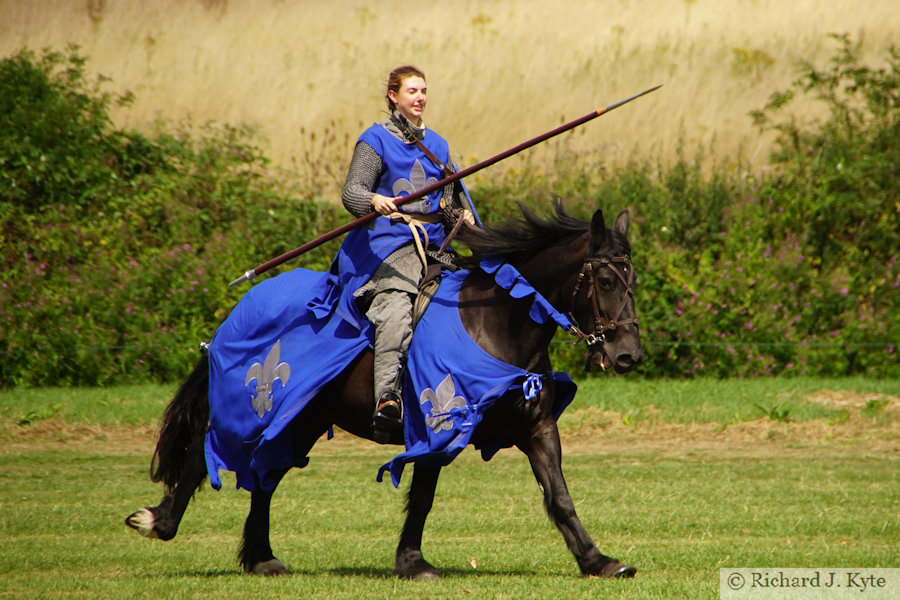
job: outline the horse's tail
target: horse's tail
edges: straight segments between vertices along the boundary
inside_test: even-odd
[[[209,372],[209,358],[204,354],[188,377],[184,380],[172,400],[166,408],[160,430],[159,437],[150,467],[150,477],[152,481],[164,483],[169,492],[173,489],[181,476],[188,450],[192,444],[203,439],[208,428],[209,416],[208,394]]]

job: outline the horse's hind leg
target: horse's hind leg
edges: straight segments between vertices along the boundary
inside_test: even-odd
[[[426,467],[416,464],[409,492],[407,506],[407,516],[396,552],[395,561],[395,572],[398,577],[410,579],[432,579],[440,577],[440,572],[424,559],[421,549],[422,535],[426,519],[431,509],[440,472],[440,467]]]
[[[204,438],[194,442],[188,448],[182,473],[175,488],[164,496],[159,506],[145,508],[127,517],[125,523],[144,537],[166,541],[173,539],[186,509],[194,493],[204,480],[207,474],[204,451]]]
[[[271,501],[274,491],[267,491],[261,488],[258,481],[256,487],[251,494],[251,508],[245,523],[243,540],[239,553],[239,559],[244,571],[249,574],[260,575],[282,575],[287,574],[287,567],[275,557],[272,551],[269,538]],[[287,471],[268,472],[268,477],[276,481],[280,481]]]

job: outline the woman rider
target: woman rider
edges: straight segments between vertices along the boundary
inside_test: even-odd
[[[369,227],[353,229],[342,246],[339,261],[342,284],[354,289],[355,306],[348,308],[350,312],[360,311],[374,327],[374,388],[377,402],[373,425],[377,434],[401,425],[402,412],[400,394],[405,356],[412,336],[412,307],[424,270],[424,249],[438,248],[446,238],[446,232],[461,217],[469,224],[474,224],[472,213],[453,203],[453,186],[449,185],[421,199],[397,207],[395,201],[404,195],[423,189],[448,176],[449,150],[447,142],[435,132],[425,128],[422,118],[428,96],[424,72],[412,66],[401,66],[390,72],[386,95],[390,116],[362,133],[356,145],[342,193],[342,204],[357,218],[373,210],[380,214]]]

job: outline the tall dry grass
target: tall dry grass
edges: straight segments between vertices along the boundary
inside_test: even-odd
[[[790,84],[798,60],[825,61],[834,49],[826,34],[838,32],[865,38],[867,59],[875,65],[900,31],[900,15],[896,0],[609,0],[548,2],[541,0],[451,0],[439,3],[372,0],[291,1],[281,0],[0,0],[0,55],[7,56],[25,45],[36,50],[76,43],[90,60],[89,69],[113,78],[112,90],[131,90],[137,96],[133,107],[113,113],[116,125],[146,130],[154,120],[256,124],[263,138],[262,146],[275,163],[312,175],[323,196],[333,195],[341,182],[355,139],[362,128],[383,116],[383,83],[391,67],[411,61],[427,71],[430,89],[427,123],[448,138],[459,161],[469,165],[568,120],[661,82],[662,90],[584,127],[560,143],[531,151],[534,159],[559,151],[560,144],[581,154],[596,154],[612,166],[634,156],[669,162],[681,147],[689,158],[703,148],[709,161],[733,161],[740,154],[752,168],[765,167],[770,140],[754,131],[748,112],[763,106],[769,94]]]

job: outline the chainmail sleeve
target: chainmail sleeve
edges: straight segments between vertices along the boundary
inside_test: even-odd
[[[456,182],[443,186],[443,193],[442,204],[443,208],[441,216],[444,229],[449,233],[460,217],[465,206],[462,202],[462,193],[461,183]],[[458,171],[451,167],[454,173]]]
[[[345,208],[356,217],[360,217],[372,211],[372,206],[371,202],[383,165],[382,159],[372,147],[364,142],[359,142],[355,147],[346,179],[342,191],[342,202]]]

